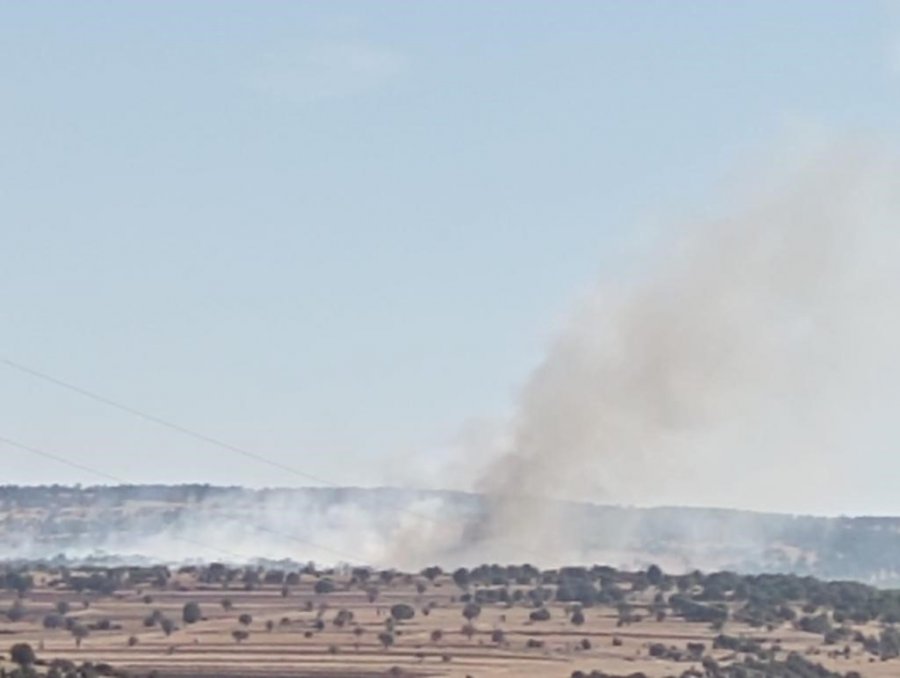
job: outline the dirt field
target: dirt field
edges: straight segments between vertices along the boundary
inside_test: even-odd
[[[617,627],[617,610],[607,607],[586,608],[584,624],[574,626],[563,604],[549,603],[550,620],[531,622],[529,605],[483,605],[471,639],[463,632],[461,590],[443,575],[419,594],[415,581],[399,579],[381,587],[377,599],[371,603],[362,587],[347,588],[346,580],[336,577],[337,591],[317,596],[313,589],[316,579],[306,574],[286,593],[280,585],[265,585],[248,592],[235,583],[232,588],[201,584],[188,575],[178,575],[165,590],[147,589],[120,590],[112,596],[85,595],[53,588],[41,580],[24,598],[24,618],[0,624],[0,647],[4,651],[17,642],[30,642],[41,659],[103,662],[142,674],[154,669],[164,676],[341,676],[361,678],[385,675],[398,666],[404,676],[543,677],[566,678],[575,670],[596,670],[625,675],[640,671],[652,678],[678,675],[701,662],[658,659],[648,656],[649,644],[658,643],[685,649],[687,643],[705,643],[707,655],[726,663],[735,658],[734,652],[711,649],[715,633],[709,626],[669,618],[661,622],[648,617],[639,622]],[[777,643],[785,654],[794,649],[836,671],[856,670],[874,678],[900,675],[900,659],[881,663],[854,645],[849,658],[830,656],[819,635],[801,632],[787,625],[770,632],[729,622],[723,631],[731,635],[753,637],[768,647]],[[71,605],[66,616],[92,629],[79,648],[67,629],[44,629],[43,622],[62,599]],[[415,608],[415,618],[395,624],[393,645],[386,649],[379,640],[393,604],[406,603]],[[179,626],[168,637],[158,624],[148,628],[144,620],[156,610]],[[192,601],[200,605],[203,619],[190,625],[182,621],[183,606]],[[340,628],[333,622],[340,609],[352,612],[353,620]],[[0,609],[10,609],[16,598],[8,593],[0,603]],[[247,639],[236,641],[234,631],[247,631]],[[253,617],[248,625],[238,621],[244,613]],[[233,605],[227,611],[221,602],[227,597]],[[108,619],[113,628],[97,630]],[[436,630],[443,632],[439,640],[431,636]],[[502,629],[503,639],[492,635]]]

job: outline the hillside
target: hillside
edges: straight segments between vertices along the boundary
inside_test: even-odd
[[[7,558],[156,559],[172,562],[184,560],[290,560],[294,562],[363,562],[384,566],[420,567],[431,562],[452,565],[501,560],[551,565],[562,562],[605,563],[626,568],[656,562],[673,572],[694,569],[732,569],[743,572],[794,572],[832,579],[852,579],[886,586],[900,581],[900,518],[830,518],[760,513],[731,510],[663,507],[648,509],[547,501],[547,506],[558,512],[562,547],[526,534],[510,535],[510,544],[480,543],[467,526],[477,525],[488,509],[484,497],[459,492],[348,488],[248,489],[233,487],[147,485],[110,487],[0,487],[0,534]],[[443,534],[462,534],[458,541]]]

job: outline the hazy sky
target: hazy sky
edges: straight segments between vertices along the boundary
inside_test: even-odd
[[[787,139],[851,133],[895,139],[900,129],[900,6],[878,2],[328,2],[0,3],[0,355],[337,482],[374,484],[400,476],[408,454],[427,461],[478,420],[502,417],[572,305],[597,278],[626,275],[646,242],[683,215],[703,214],[744,163]],[[131,480],[285,485],[303,480],[130,417],[0,366],[0,434]],[[4,482],[96,482],[96,477],[0,445]]]

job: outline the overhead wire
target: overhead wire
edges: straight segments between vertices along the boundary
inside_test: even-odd
[[[194,439],[242,456],[305,479],[326,486],[336,488],[341,487],[340,483],[312,474],[259,453],[227,442],[170,420],[150,413],[80,386],[6,357],[0,357],[0,363],[19,372],[67,390],[104,405],[132,415],[146,421],[190,437]],[[429,522],[438,522],[436,518],[389,502],[383,503],[391,509]]]
[[[93,475],[118,484],[127,486],[136,484],[123,478],[84,464],[74,461],[62,456],[31,445],[26,444],[0,434],[0,443],[39,456]],[[301,544],[308,548],[312,548],[357,563],[364,564],[368,560],[338,549],[319,544],[294,535],[262,526],[253,526],[257,529]],[[248,556],[179,535],[172,534],[173,539],[205,548],[218,553],[243,560],[249,560]]]
[[[153,424],[190,437],[194,439],[280,470],[327,487],[340,488],[341,484],[318,475],[307,472],[246,448],[229,443],[221,439],[109,397],[4,356],[0,356],[0,364],[31,377],[69,391],[106,406],[126,413]],[[395,503],[382,501],[381,505],[400,514],[408,515],[433,524],[440,524],[444,522],[433,516],[413,510]],[[519,543],[519,547],[536,556],[543,556],[537,550]],[[507,537],[505,541],[512,541],[512,537]]]

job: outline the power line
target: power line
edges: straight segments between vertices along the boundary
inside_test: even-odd
[[[4,436],[0,435],[0,442],[9,446],[56,462],[125,486],[134,485],[132,482],[93,467],[78,463],[64,457],[33,446],[28,445]],[[257,525],[255,528],[318,550],[327,552],[345,559],[365,564],[366,560],[334,548],[324,546],[296,536]],[[173,539],[201,547],[242,560],[247,559],[247,555],[242,555],[234,552],[177,535],[172,535]]]
[[[340,484],[270,458],[266,456],[239,446],[234,445],[220,439],[100,394],[96,392],[5,357],[0,357],[0,363],[14,370],[58,387],[72,392],[99,403],[129,414],[146,421],[206,443],[328,487],[339,488]],[[431,516],[391,502],[382,502],[382,504],[398,513],[405,514],[439,526],[443,521]],[[537,550],[524,546],[519,546],[526,551],[535,555],[541,555]],[[353,560],[365,561],[354,556]],[[323,547],[323,550],[334,551]],[[502,541],[502,537],[494,537]]]
[[[191,437],[197,440],[219,447],[304,478],[317,483],[334,486],[336,484],[331,482],[251,451],[228,443],[158,416],[143,411],[27,366],[5,358],[0,358],[0,363],[20,372],[71,391],[97,402],[130,414],[155,424]]]
[[[129,484],[114,476],[109,474],[72,461],[65,458],[31,446],[26,445],[0,435],[0,442],[19,449],[57,462],[78,470],[86,472],[116,483],[123,484]]]
[[[149,422],[206,443],[270,466],[324,486],[338,488],[341,484],[304,471],[242,447],[234,445],[196,430],[113,399],[8,358],[2,357],[0,363],[19,372],[70,391],[104,405],[132,415]],[[385,503],[392,510],[434,523],[439,522],[436,518],[395,504]]]

